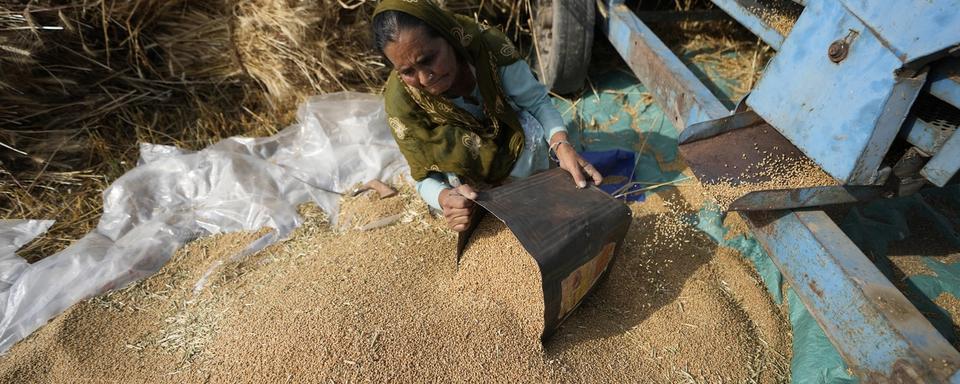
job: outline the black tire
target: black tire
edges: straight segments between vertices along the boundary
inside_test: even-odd
[[[560,94],[568,94],[578,91],[583,87],[589,65],[594,34],[595,14],[596,4],[594,0],[537,0],[534,12],[534,32],[537,49],[532,58],[532,66],[543,83],[554,92]]]

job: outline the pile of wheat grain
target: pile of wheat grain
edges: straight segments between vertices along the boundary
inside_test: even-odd
[[[643,203],[631,204],[634,220],[619,258],[613,262],[609,276],[545,345],[539,339],[543,308],[537,266],[509,231],[493,217],[484,222],[458,268],[454,261],[455,234],[446,229],[441,218],[432,217],[411,188],[402,188],[399,196],[380,201],[362,195],[344,203],[344,207],[367,218],[401,215],[393,224],[374,229],[336,231],[316,209],[304,210],[306,221],[289,240],[270,247],[240,262],[219,267],[199,294],[194,294],[195,283],[213,264],[241,250],[257,234],[231,234],[199,240],[186,246],[156,275],[128,288],[80,303],[14,347],[0,361],[0,382],[130,381],[159,382],[397,381],[530,382],[638,381],[651,382],[711,381],[776,383],[788,380],[791,331],[782,311],[770,299],[752,268],[733,249],[719,248],[690,225],[689,216],[699,208],[700,191],[662,190]]]

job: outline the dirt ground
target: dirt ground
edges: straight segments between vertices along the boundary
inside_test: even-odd
[[[79,303],[0,357],[0,382],[404,382],[444,381],[465,382],[788,382],[791,338],[788,320],[767,294],[754,270],[735,250],[719,247],[691,227],[688,219],[703,191],[677,187],[649,196],[647,202],[630,204],[635,218],[622,251],[606,279],[545,345],[539,341],[543,306],[535,264],[503,224],[489,219],[481,226],[458,269],[453,258],[456,238],[407,187],[399,196],[379,201],[363,195],[345,203],[342,215],[354,215],[352,225],[333,230],[325,215],[312,207],[304,207],[305,224],[290,238],[237,263],[228,263],[213,270],[205,287],[195,294],[196,282],[217,262],[237,253],[260,234],[244,233],[213,236],[189,243],[156,275],[124,289]],[[390,224],[366,231],[364,223],[395,216]]]

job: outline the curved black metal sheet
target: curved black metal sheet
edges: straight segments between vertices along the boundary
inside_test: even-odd
[[[624,203],[593,187],[577,190],[569,173],[561,169],[553,169],[520,181],[479,193],[476,203],[503,221],[538,264],[542,278],[544,301],[544,327],[542,338],[547,339],[580,303],[606,272],[619,251],[631,221],[631,213]]]

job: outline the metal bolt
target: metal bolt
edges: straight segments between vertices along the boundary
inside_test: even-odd
[[[846,58],[848,51],[848,46],[847,42],[842,39],[834,42],[829,46],[828,51],[828,56],[831,61],[835,63],[839,63]]]

